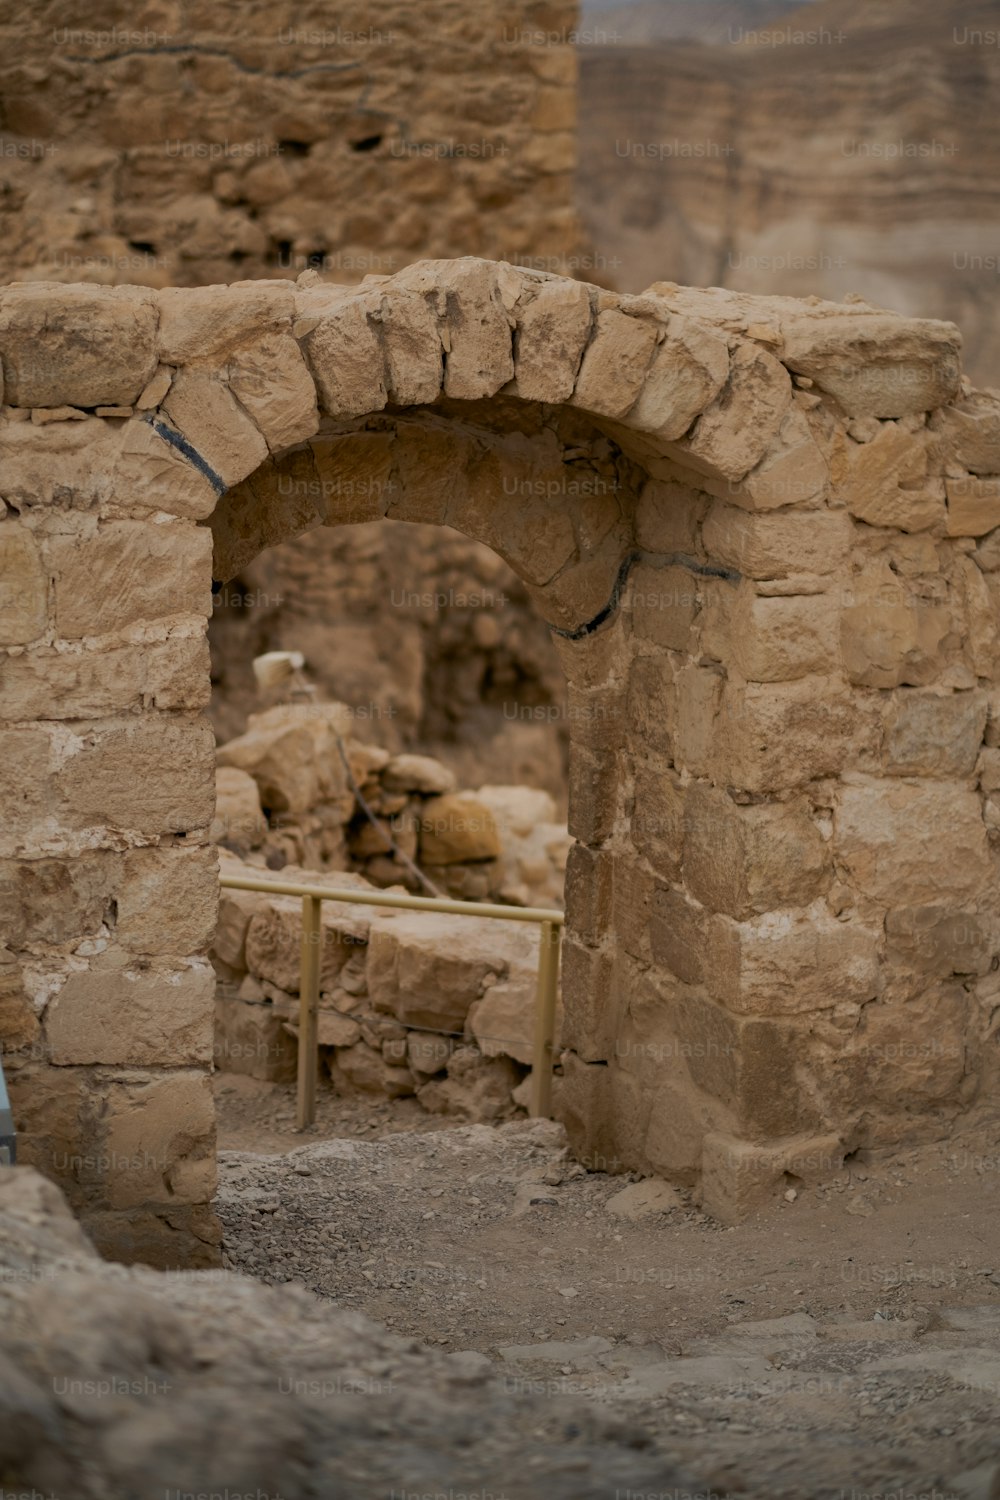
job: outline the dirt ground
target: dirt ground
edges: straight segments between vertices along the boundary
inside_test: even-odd
[[[710,1494],[787,1500],[995,1500],[1000,1493],[1000,1248],[996,1225],[1000,1145],[949,1143],[848,1165],[837,1182],[804,1190],[742,1226],[727,1229],[703,1215],[682,1194],[637,1187],[615,1202],[635,1179],[587,1172],[570,1161],[558,1125],[523,1120],[499,1127],[451,1125],[409,1101],[342,1100],[324,1088],[316,1127],[296,1133],[293,1089],[220,1074],[220,1212],[227,1263],[268,1283],[300,1283],[341,1306],[362,1311],[399,1333],[492,1363],[512,1390],[581,1395],[645,1427],[651,1443],[700,1476]]]

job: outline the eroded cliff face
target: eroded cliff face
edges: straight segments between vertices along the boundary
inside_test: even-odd
[[[995,228],[1000,156],[992,124],[1000,94],[1000,22],[994,6],[957,0],[821,0],[818,4],[710,29],[711,42],[653,40],[581,49],[581,200],[588,232],[622,289],[641,290],[656,280],[840,300],[850,292],[908,314],[952,319],[963,329],[966,368],[978,382],[995,384],[1000,363],[1000,323],[996,294],[1000,251]]]

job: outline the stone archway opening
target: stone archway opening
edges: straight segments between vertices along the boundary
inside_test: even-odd
[[[105,1249],[155,1262],[213,1258],[212,973],[206,959],[216,914],[213,737],[205,718],[210,577],[231,577],[269,542],[339,520],[356,505],[452,526],[493,546],[533,589],[565,661],[572,738],[562,1114],[577,1155],[690,1182],[711,1211],[734,1218],[785,1185],[836,1171],[845,1152],[991,1116],[996,919],[995,776],[997,404],[962,386],[956,330],[872,310],[661,286],[628,298],[508,265],[462,260],[421,264],[358,288],[260,283],[197,290],[18,286],[0,292],[3,626],[4,761],[10,813],[3,829],[11,1091],[28,1159],[59,1179]],[[569,481],[610,466],[621,488],[591,504]]]

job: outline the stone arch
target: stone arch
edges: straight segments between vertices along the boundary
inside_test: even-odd
[[[0,291],[3,493],[13,510],[0,535],[0,558],[19,583],[2,598],[6,750],[15,814],[2,837],[18,921],[9,966],[27,1003],[15,1020],[39,1051],[14,1072],[23,1112],[50,1090],[30,1139],[44,1168],[55,1131],[109,1152],[128,1139],[138,1096],[164,1150],[155,1176],[74,1182],[74,1196],[110,1245],[141,1254],[167,1222],[190,1243],[210,1241],[210,1120],[204,1088],[211,1047],[207,944],[216,900],[204,837],[212,812],[212,744],[204,722],[208,585],[272,542],[319,525],[383,514],[447,522],[493,545],[528,580],[561,645],[575,709],[562,1114],[583,1160],[655,1171],[699,1186],[706,1206],[732,1217],[794,1175],[832,1172],[846,1151],[970,1108],[991,1065],[972,979],[957,994],[953,974],[985,975],[999,939],[991,906],[997,865],[975,776],[996,668],[989,559],[970,560],[968,543],[999,523],[996,403],[962,389],[955,329],[847,307],[660,286],[632,298],[501,263],[433,261],[347,289],[318,280],[161,291],[27,286]],[[885,1064],[891,1044],[914,1028],[949,1034],[960,1057],[901,1078]],[[64,883],[68,914],[57,932],[34,896],[46,879]],[[927,820],[934,822],[936,869],[956,846],[949,890],[928,874]],[[920,967],[928,921],[935,956]]]

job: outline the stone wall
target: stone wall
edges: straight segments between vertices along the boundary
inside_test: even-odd
[[[5,955],[4,1030],[25,1157],[63,1181],[106,1247],[164,1261],[212,1253],[211,973],[205,957],[215,916],[214,741],[205,719],[210,578],[233,579],[260,550],[317,526],[389,518],[448,525],[494,548],[520,576],[556,638],[569,685],[570,833],[560,1108],[582,1159],[650,1169],[698,1183],[706,1207],[732,1217],[793,1177],[824,1175],[850,1150],[947,1129],[954,1117],[995,1112],[997,786],[996,633],[1000,449],[998,401],[962,386],[956,330],[849,306],[659,288],[633,299],[506,265],[431,261],[353,292],[302,280],[194,290],[15,287],[0,291],[2,571]]]

